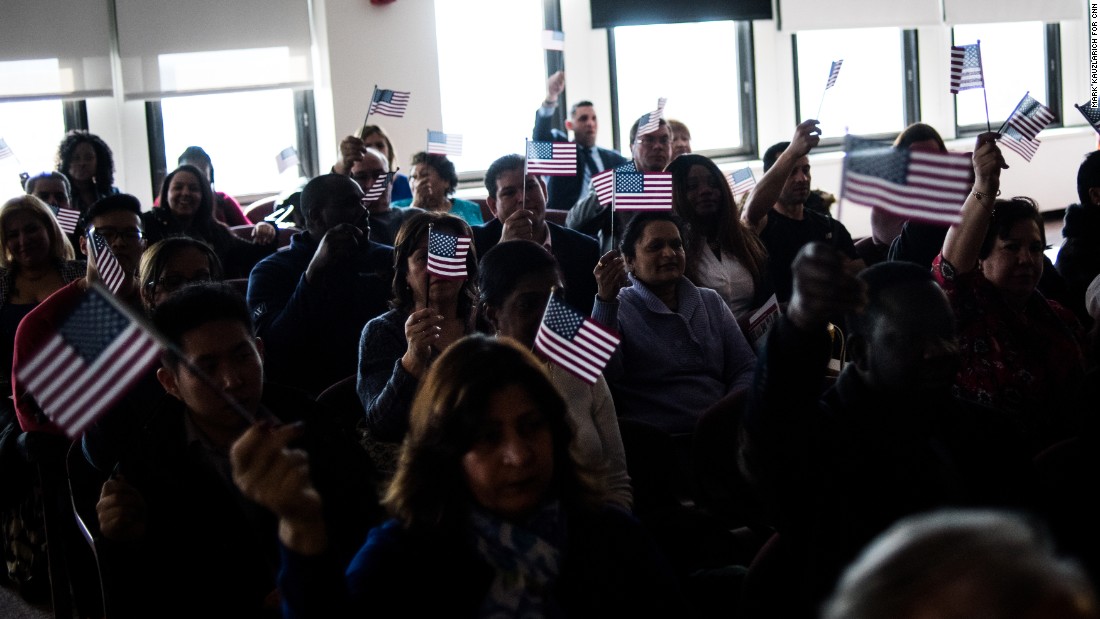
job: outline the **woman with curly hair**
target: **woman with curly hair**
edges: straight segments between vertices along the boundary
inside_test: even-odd
[[[101,138],[86,131],[74,130],[69,132],[59,146],[58,157],[58,170],[68,178],[71,186],[71,207],[84,213],[90,205],[102,198],[119,192],[113,185],[115,168],[111,149]]]
[[[396,200],[391,203],[393,207],[403,207],[414,206],[427,211],[449,213],[461,218],[472,226],[484,223],[480,206],[472,202],[452,197],[458,185],[458,178],[454,164],[444,155],[417,152],[412,159],[412,170],[410,181],[413,198],[406,200]]]

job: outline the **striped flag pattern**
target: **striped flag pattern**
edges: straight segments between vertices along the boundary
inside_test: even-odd
[[[526,150],[527,158],[527,174],[533,174],[551,176],[577,176],[577,147],[575,143],[567,142],[528,141]]]
[[[756,183],[753,173],[749,167],[730,172],[726,177],[732,193],[735,197],[741,194],[749,192],[755,187]]]
[[[280,175],[281,174],[290,167],[299,165],[299,160],[297,152],[294,147],[287,147],[281,151],[276,157],[276,161]]]
[[[839,59],[831,63],[829,76],[825,88],[827,90],[835,86],[843,63],[843,59]]]
[[[368,112],[368,116],[372,114],[388,116],[398,118],[403,117],[408,105],[411,93],[406,91],[396,91],[392,90],[375,88],[370,106]]]
[[[1036,153],[1041,143],[1038,139],[1027,137],[1011,127],[1005,129],[999,142],[1000,145],[1008,148],[1022,157],[1025,161],[1030,162],[1033,157]]]
[[[427,152],[430,154],[437,154],[453,156],[461,156],[463,148],[463,139],[461,134],[450,134],[439,131],[428,130],[428,135]]]
[[[594,384],[609,361],[620,341],[618,335],[568,305],[552,293],[535,339],[535,346],[553,361],[588,384]]]
[[[88,239],[88,247],[101,281],[112,293],[116,293],[125,279],[125,273],[122,267],[118,262],[105,239],[95,231],[95,228],[89,227],[86,232]]]
[[[81,215],[80,211],[74,209],[64,208],[55,208],[51,207],[58,222],[63,232],[67,234],[74,234],[80,221]]]
[[[968,154],[922,152],[885,146],[880,142],[847,136],[845,140],[845,155],[843,177],[843,197],[856,203],[884,210],[905,218],[933,224],[949,225],[959,223],[961,208],[972,186],[970,177],[971,159]]]
[[[964,90],[980,88],[984,88],[984,78],[980,50],[980,42],[972,44],[951,47],[950,74],[950,92],[955,95]]]
[[[363,202],[373,202],[379,200],[382,196],[395,173],[389,172],[377,177],[371,187],[363,196]]]
[[[153,336],[121,308],[110,301],[102,287],[93,286],[75,310],[60,327],[57,333],[16,370],[18,378],[26,384],[29,392],[49,418],[71,438],[75,438],[91,423],[116,403],[156,360],[162,348]]]
[[[1032,140],[1036,138],[1039,133],[1053,121],[1055,117],[1051,110],[1031,97],[1029,93],[1026,93],[1006,122],[1007,126],[1015,129],[1022,135]]]
[[[456,236],[429,229],[429,235],[427,265],[428,272],[442,279],[462,280],[467,278],[467,256],[470,248],[471,238],[464,236]]]
[[[636,211],[645,210],[649,211],[672,210],[672,186],[671,173],[663,172],[616,172],[615,179],[614,208],[621,211]]]
[[[658,100],[657,109],[644,115],[639,119],[636,137],[640,137],[644,135],[658,130],[660,125],[660,121],[663,115],[663,111],[667,101],[667,99],[663,97]]]
[[[614,193],[614,189],[615,169],[609,169],[592,176],[593,189],[600,205],[605,207],[611,205]]]
[[[4,158],[14,157],[14,153],[3,138],[0,138],[0,159],[6,159]]]

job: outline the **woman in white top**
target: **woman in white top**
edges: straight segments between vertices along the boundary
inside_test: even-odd
[[[685,154],[676,158],[666,169],[672,174],[673,210],[685,221],[686,269],[685,274],[695,285],[714,289],[725,301],[739,322],[744,324],[752,313],[767,301],[773,290],[767,278],[766,251],[757,234],[743,223],[726,178],[710,159],[696,154]]]
[[[520,240],[497,244],[481,260],[479,285],[482,316],[497,335],[514,339],[527,348],[533,348],[537,332],[553,287],[562,287],[558,264],[553,255],[534,242]],[[595,384],[588,383],[541,356],[551,381],[566,401],[569,422],[574,434],[570,449],[575,459],[587,468],[601,474],[609,502],[628,511],[632,504],[632,490],[614,404],[607,384],[601,375]]]

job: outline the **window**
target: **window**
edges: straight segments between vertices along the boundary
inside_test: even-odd
[[[902,29],[897,28],[868,28],[864,29],[809,31],[794,34],[796,66],[796,95],[800,120],[815,118],[820,119],[823,138],[840,138],[846,133],[865,135],[897,134],[912,120],[906,118],[905,48]],[[825,89],[831,66],[834,60],[844,60],[834,88]],[[873,85],[873,90],[868,91],[867,85]]]
[[[430,128],[465,135],[462,155],[450,157],[460,173],[485,170],[493,160],[507,153],[524,153],[524,136],[530,136],[534,113],[545,93],[544,51],[540,45],[544,16],[542,0],[436,0],[435,5],[443,127]],[[495,26],[489,36],[482,36],[485,16],[491,16]]]
[[[175,168],[179,155],[189,146],[202,146],[210,156],[215,170],[214,179],[217,190],[233,195],[272,193],[292,188],[299,182],[298,166],[292,166],[283,173],[279,172],[276,158],[283,149],[298,145],[294,93],[290,88],[233,93],[174,97],[162,99],[160,105],[163,122],[164,157],[169,171]]]
[[[0,197],[5,200],[23,192],[18,174],[25,172],[31,175],[55,169],[57,149],[66,132],[62,101],[58,100],[0,102],[0,136],[11,150],[11,155],[0,159]]]
[[[714,155],[749,154],[755,151],[755,112],[753,108],[751,76],[751,38],[747,22],[717,21],[694,23],[617,27],[612,30],[615,69],[614,102],[618,124],[617,145],[628,142],[630,126],[642,115],[655,109],[659,97],[668,97],[664,117],[682,121],[691,129],[693,151]],[[676,53],[653,53],[656,45]]]
[[[954,44],[969,44],[980,40],[985,85],[985,98],[981,89],[963,91],[956,96],[956,125],[960,134],[985,131],[987,119],[985,101],[988,97],[988,114],[992,129],[996,130],[1010,114],[1026,92],[1058,114],[1061,106],[1052,101],[1048,87],[1046,27],[1040,22],[974,24],[958,25],[953,28]]]

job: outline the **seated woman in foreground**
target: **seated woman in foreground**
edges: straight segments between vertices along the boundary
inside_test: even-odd
[[[279,581],[286,617],[414,616],[676,616],[681,609],[678,589],[663,560],[635,521],[624,512],[601,505],[601,497],[569,454],[570,435],[565,404],[532,354],[502,340],[472,336],[453,345],[433,364],[415,401],[398,472],[384,502],[394,519],[375,529],[346,570],[330,557],[319,497],[309,479],[307,458],[302,452],[286,449],[285,433],[255,425],[234,445],[231,455],[234,479],[245,495],[277,513],[284,559]]]
[[[962,221],[949,229],[941,253],[933,262],[933,274],[946,292],[956,316],[963,361],[954,382],[957,396],[991,406],[1016,419],[1022,432],[1032,440],[1036,450],[1073,433],[1071,421],[1061,418],[1063,412],[1076,408],[1063,401],[1074,389],[1083,374],[1082,329],[1073,314],[1054,301],[1049,301],[1035,288],[1043,272],[1046,243],[1042,218],[1034,201],[1024,197],[998,201],[1001,169],[1007,167],[992,134],[982,134],[974,153],[975,186],[962,207]]]
[[[591,317],[619,332],[623,340],[603,373],[615,398],[619,415],[646,422],[671,435],[690,435],[703,412],[734,389],[751,384],[756,358],[728,306],[714,290],[695,286],[684,274],[686,259],[679,219],[667,212],[641,212],[628,223],[621,245],[622,258],[615,251],[603,255],[595,270],[599,289]]]

